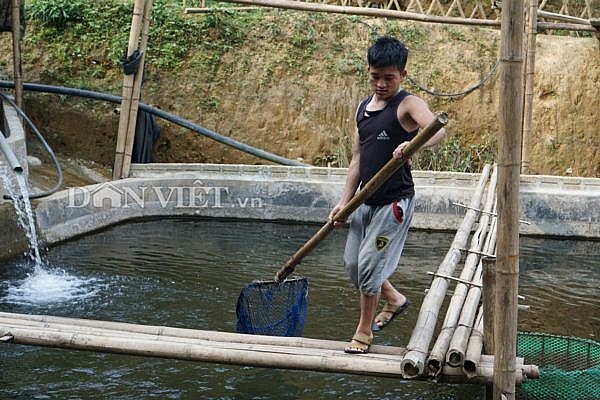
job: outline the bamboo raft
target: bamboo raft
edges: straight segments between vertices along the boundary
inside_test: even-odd
[[[401,378],[400,364],[407,349],[399,347],[373,345],[370,354],[357,356],[343,353],[345,342],[313,339],[249,335],[158,326],[139,325],[126,323],[50,316],[7,313],[1,312],[0,317],[0,341],[26,345],[60,348],[215,363],[270,368],[303,370]],[[494,356],[484,356],[477,367],[477,376],[468,382],[482,384],[492,383]],[[441,382],[465,382],[464,373],[458,368],[447,366],[443,370]],[[517,366],[528,375],[535,373],[536,367],[523,365],[523,359],[517,359]],[[514,377],[519,384],[525,375],[519,374]]]
[[[270,368],[303,370],[438,381],[485,384],[492,384],[494,377],[494,342],[491,328],[493,308],[493,274],[485,274],[493,264],[483,256],[494,256],[496,240],[496,220],[495,216],[497,169],[487,165],[483,171],[470,205],[465,207],[465,217],[456,234],[448,253],[433,276],[432,282],[423,300],[416,325],[406,348],[401,347],[373,345],[368,355],[350,355],[343,352],[345,342],[295,337],[275,337],[188,329],[40,315],[19,314],[0,312],[0,341],[19,344],[186,360]],[[524,365],[523,358],[516,358],[515,384],[538,376],[538,368],[534,365]],[[456,283],[442,327],[431,350],[430,348],[441,307],[448,294],[450,283]],[[459,277],[453,276],[466,251],[465,263]],[[469,249],[466,243],[473,232]]]

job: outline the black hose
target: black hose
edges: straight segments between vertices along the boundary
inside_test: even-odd
[[[17,105],[12,98],[4,93],[0,92],[0,96],[11,105],[26,122],[33,131],[54,162],[55,167],[57,171],[57,183],[52,189],[42,192],[29,195],[29,199],[34,199],[44,197],[52,194],[59,190],[63,183],[64,179],[61,167],[55,154],[40,132],[35,125],[29,118]],[[10,199],[10,196],[5,195],[3,199]]]
[[[138,108],[171,122],[219,142],[260,158],[274,162],[278,164],[292,166],[308,166],[308,165],[298,161],[285,158],[274,154],[248,145],[215,132],[200,126],[188,120],[176,116],[172,114],[140,102]],[[24,83],[23,88],[25,90],[68,95],[90,98],[109,102],[119,104],[121,103],[121,97],[113,95],[82,89],[31,83]],[[14,88],[14,82],[8,81],[0,81],[0,88]]]

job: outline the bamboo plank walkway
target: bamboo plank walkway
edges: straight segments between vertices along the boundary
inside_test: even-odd
[[[484,354],[484,335],[488,335],[487,342],[493,342],[489,326],[492,301],[484,310],[482,298],[494,291],[485,285],[482,255],[495,253],[496,233],[495,215],[497,168],[485,165],[471,203],[466,209],[464,219],[446,256],[435,273],[422,303],[416,324],[407,347],[373,345],[369,354],[353,355],[343,353],[345,342],[295,337],[278,337],[219,332],[51,316],[0,312],[0,341],[10,343],[196,361],[270,368],[289,369],[425,380],[432,379],[442,382],[492,383],[494,375],[494,355]],[[523,359],[517,358],[514,382],[518,384],[527,378],[537,378],[537,365],[523,365]],[[448,297],[450,283],[456,283],[443,324],[432,349],[431,344],[442,304]],[[454,277],[454,272],[467,252],[460,277]],[[472,236],[471,243],[467,249],[468,238]]]
[[[263,336],[133,324],[42,315],[35,315],[0,312],[0,341],[18,344],[112,353],[259,367],[315,371],[402,378],[400,365],[406,350],[400,347],[373,345],[371,353],[364,355],[350,355],[343,352],[346,342],[312,339]],[[492,382],[493,356],[485,356],[478,367],[478,376],[469,383],[488,383]],[[465,376],[459,368],[445,367],[441,382],[465,382]],[[518,359],[518,366],[532,370],[533,366],[523,366],[523,359]],[[515,377],[520,382],[522,373]]]

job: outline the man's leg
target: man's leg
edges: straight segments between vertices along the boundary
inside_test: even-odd
[[[406,297],[401,293],[387,280],[382,284],[382,291],[381,296],[386,300],[389,305],[397,307],[403,305],[406,301]]]
[[[373,336],[372,329],[372,322],[375,316],[377,305],[378,305],[379,295],[367,295],[361,292],[360,295],[360,316],[354,337],[369,337],[369,344]],[[352,350],[369,348],[363,341],[359,341],[352,339],[350,343],[346,347],[346,352],[352,352]]]

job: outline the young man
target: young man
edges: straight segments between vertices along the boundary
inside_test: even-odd
[[[345,268],[351,280],[360,292],[360,319],[352,339],[344,351],[348,353],[367,353],[373,338],[373,331],[381,330],[409,306],[410,301],[393,287],[388,279],[398,265],[414,210],[414,186],[409,162],[407,162],[352,214],[344,255]],[[389,37],[380,37],[368,50],[367,55],[369,79],[373,95],[360,102],[356,115],[357,128],[345,185],[341,199],[328,215],[331,220],[351,199],[359,187],[370,180],[392,157],[401,159],[403,150],[418,131],[433,121],[435,117],[423,100],[401,89],[400,85],[407,76],[406,66],[408,51],[399,40]],[[440,129],[424,146],[433,146],[445,138],[445,129]],[[375,315],[380,295],[387,301],[380,314]]]

